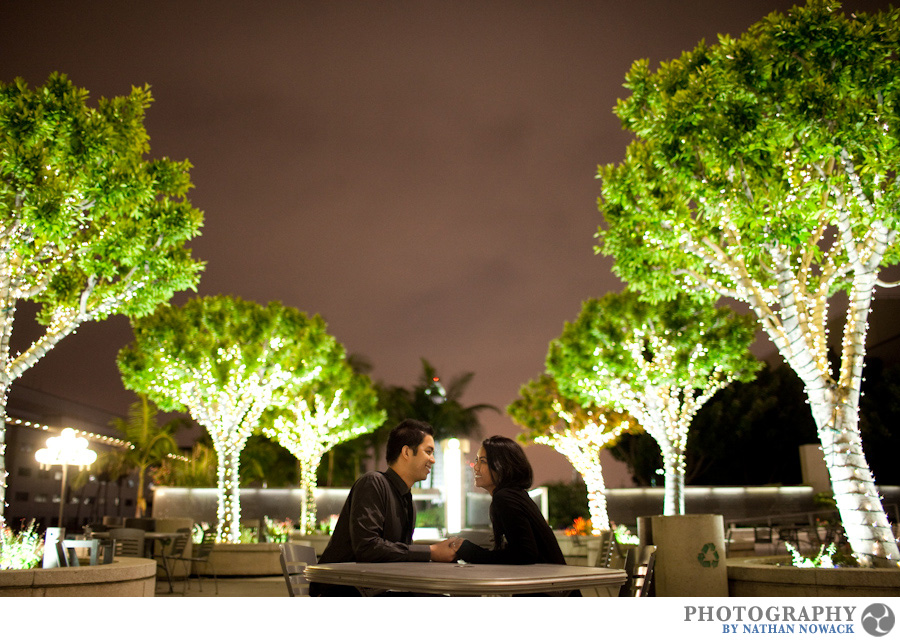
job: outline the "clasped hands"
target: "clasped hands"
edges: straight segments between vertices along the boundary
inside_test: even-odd
[[[456,552],[462,546],[463,539],[458,537],[451,537],[441,542],[430,545],[431,555],[431,561],[436,562],[452,562],[456,560]]]

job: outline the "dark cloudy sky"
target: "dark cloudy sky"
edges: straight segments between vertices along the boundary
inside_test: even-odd
[[[203,235],[191,244],[196,256],[208,263],[199,287],[200,295],[231,294],[262,303],[275,300],[324,317],[337,340],[371,361],[375,380],[411,386],[421,372],[420,357],[428,359],[445,379],[470,370],[476,374],[464,401],[504,407],[514,400],[521,385],[541,373],[548,344],[579,311],[581,300],[621,288],[606,258],[593,256],[593,234],[598,224],[596,165],[621,160],[628,139],[612,112],[627,70],[638,57],[657,63],[720,33],[737,35],[766,14],[792,5],[782,0],[378,1],[5,0],[0,6],[0,82],[20,76],[36,86],[57,70],[97,97],[126,94],[133,85],[151,84],[155,101],[146,120],[153,153],[193,162],[191,201],[206,213]],[[114,355],[132,338],[127,320],[119,318],[86,326],[64,341],[21,379],[20,384],[114,412],[124,412],[134,396],[121,386]],[[528,450],[540,482],[572,477],[563,457],[541,446]],[[516,434],[516,426],[507,418],[485,414],[486,433]],[[887,2],[846,1],[846,9],[884,7]],[[608,484],[621,487],[626,475],[610,468]]]

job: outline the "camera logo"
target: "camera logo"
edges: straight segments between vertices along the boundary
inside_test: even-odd
[[[895,625],[895,617],[893,611],[885,604],[877,603],[869,606],[863,611],[861,619],[862,625],[866,632],[875,637],[881,637],[889,633]]]

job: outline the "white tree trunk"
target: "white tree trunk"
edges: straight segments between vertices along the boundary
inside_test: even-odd
[[[240,497],[239,474],[240,451],[234,447],[222,447],[216,446],[218,456],[217,471],[217,541],[232,543],[240,543]]]
[[[311,534],[315,532],[317,521],[317,509],[315,497],[315,492],[317,485],[317,472],[321,459],[321,455],[300,457],[300,480],[301,498],[299,528],[303,534]]]
[[[856,273],[851,291],[848,311],[843,333],[840,373],[836,381],[824,368],[816,348],[824,343],[824,337],[796,322],[791,323],[784,321],[782,326],[764,322],[764,327],[786,361],[803,381],[820,441],[834,496],[847,539],[854,553],[865,566],[896,567],[900,557],[900,551],[894,538],[876,487],[874,478],[864,455],[858,421],[858,414],[862,368],[865,353],[866,325],[875,281],[874,274]],[[795,295],[784,285],[781,290],[782,316],[791,319],[802,318],[803,308],[798,308]]]

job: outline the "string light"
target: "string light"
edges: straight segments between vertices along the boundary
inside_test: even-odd
[[[297,458],[300,463],[300,486],[303,496],[298,524],[304,534],[311,534],[316,528],[316,505],[315,496],[317,470],[324,454],[338,444],[369,432],[383,422],[383,415],[379,414],[378,419],[361,423],[344,400],[344,390],[337,389],[330,400],[319,394],[314,394],[311,402],[301,396],[288,403],[289,415],[280,415],[275,418],[273,425],[263,427],[263,434],[274,439]]]

